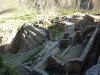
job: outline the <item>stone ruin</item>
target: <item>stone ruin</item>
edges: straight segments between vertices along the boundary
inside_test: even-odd
[[[18,29],[18,32],[14,39],[13,40],[11,44],[11,48],[10,51],[11,53],[15,53],[19,52],[20,53],[25,52],[26,53],[31,50],[32,50],[37,47],[43,44],[43,43],[47,43],[45,42],[49,40],[47,39],[50,39],[50,34],[49,30],[43,28],[38,26],[39,25],[34,24],[28,25],[29,24],[24,24],[20,29],[19,31]]]
[[[66,20],[68,18],[65,16],[59,16],[55,17],[55,18],[51,20],[51,23],[56,23]]]
[[[82,73],[88,61],[91,54],[92,51],[93,53],[93,48],[95,44],[96,41],[95,41],[97,37],[99,32],[100,32],[100,28],[99,25],[92,25],[88,23],[87,24],[84,18],[84,21],[86,24],[83,29],[83,26],[84,24],[81,20],[78,26],[76,23],[74,26],[70,26],[70,28],[67,28],[65,32],[56,40],[52,40],[48,43],[47,44],[43,50],[37,55],[39,56],[35,61],[31,61],[27,63],[24,63],[22,66],[25,71],[27,71],[28,75],[61,75],[71,75],[75,73],[77,73],[79,75],[83,75]],[[30,25],[24,24],[26,25],[23,25],[20,31],[21,33],[15,36],[21,35],[20,36],[22,37],[16,37],[22,39],[18,41],[20,41],[19,53],[25,51],[25,49],[30,50],[32,50],[32,46],[34,48],[42,44],[44,43],[42,42],[46,42],[47,39],[50,38],[50,34],[48,30],[42,28],[36,25]],[[79,29],[77,29],[76,31],[77,25]],[[13,45],[16,49],[16,44],[15,46]],[[82,26],[81,24],[82,22]]]
[[[61,49],[60,51],[59,47],[58,43],[59,44],[58,42],[55,46],[56,47],[52,47],[52,43],[50,46],[51,46],[51,49],[47,47],[48,48],[44,48],[44,49],[41,53],[43,54],[41,55],[40,53],[40,56],[43,60],[36,65],[35,64],[33,68],[32,66],[30,70],[28,69],[30,72],[29,71],[30,75],[51,75],[49,74],[61,75],[65,74],[65,75],[69,74],[68,75],[71,73],[78,73],[80,75],[80,73],[83,69],[85,64],[86,64],[86,60],[88,60],[88,56],[90,55],[91,51],[92,48],[94,44],[93,44],[99,29],[100,28],[95,28],[95,29],[91,37],[88,41],[84,42],[83,43],[87,44],[86,45],[82,52],[79,54],[80,55],[76,57],[76,55],[70,59],[68,58],[67,60],[66,56],[71,50],[72,47],[75,42],[74,42],[70,44],[69,43],[65,50],[61,53]],[[79,40],[76,39],[75,41],[79,41],[79,42],[81,41],[82,42],[82,34],[79,33],[81,32],[77,32],[77,36],[75,37],[79,36],[77,37],[81,39],[80,40],[78,39]],[[47,53],[46,53],[47,51],[51,51]],[[66,60],[63,59],[66,58]],[[74,36],[76,35],[75,33]],[[47,49],[46,51],[44,50]],[[53,43],[55,43],[54,41]]]

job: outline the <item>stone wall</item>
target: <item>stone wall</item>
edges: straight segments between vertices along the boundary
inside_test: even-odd
[[[79,31],[77,31],[77,40],[78,42],[82,42],[83,36],[83,34]]]
[[[75,43],[77,38],[76,32],[74,33],[70,36],[68,41],[69,43],[69,45],[71,45]]]
[[[90,54],[93,46],[94,44],[95,39],[98,32],[99,28],[96,28],[96,29],[93,34],[89,41],[88,42],[86,48],[85,47],[84,51],[80,57],[81,58],[78,58],[72,59],[68,62],[70,66],[69,67],[70,69],[69,70],[73,72],[81,72],[83,68],[86,63],[86,61],[87,61]]]
[[[67,72],[67,65],[66,67],[65,63],[53,56],[52,56],[48,58],[49,65],[52,69],[57,70],[57,71],[63,73],[61,74],[66,74]]]
[[[45,45],[47,46],[42,50],[43,51],[39,54],[42,59],[43,60],[39,61],[39,63],[35,65],[33,66],[35,67],[32,67],[31,71],[33,75],[50,75],[46,72],[46,68],[51,67],[48,60],[49,57],[53,56],[57,58],[60,58],[60,51],[57,46],[58,45],[58,41],[54,41],[56,42],[51,42],[47,44],[49,45]]]
[[[83,34],[83,38],[89,33],[95,30],[96,27],[92,26],[93,27],[88,27],[84,30]]]
[[[63,37],[63,39],[67,39],[69,35],[69,33],[65,33]]]
[[[67,54],[72,46],[73,45],[69,45],[60,55],[60,59],[66,54]]]

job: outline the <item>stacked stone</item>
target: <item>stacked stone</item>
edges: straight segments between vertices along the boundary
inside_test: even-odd
[[[66,67],[65,63],[53,56],[50,56],[48,59],[48,60],[50,67],[58,71],[59,72],[63,73],[61,74],[66,74],[67,72],[67,65]]]
[[[80,58],[71,59],[69,62],[70,67],[70,71],[75,72],[81,72],[85,64],[88,57],[91,52],[91,50],[93,46],[96,36],[99,30],[99,28],[96,28],[96,29],[93,34],[89,41],[88,42],[86,48],[85,47],[84,51],[80,57]]]

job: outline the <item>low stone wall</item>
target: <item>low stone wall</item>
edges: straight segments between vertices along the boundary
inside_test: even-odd
[[[84,29],[83,35],[83,38],[89,33],[92,31],[94,31],[96,27],[92,26],[93,27],[87,27],[85,31]]]
[[[28,29],[24,29],[27,31],[27,35],[29,35],[33,38],[38,42],[41,43],[42,41],[41,37],[40,37],[36,35],[32,34],[33,33],[28,30]]]
[[[30,43],[29,42],[27,38],[26,40],[23,33],[22,35],[22,39],[23,39],[25,44],[27,45],[29,49],[31,49],[33,45]],[[23,47],[23,45],[22,43],[20,47]],[[27,49],[25,49],[22,51],[27,51]],[[25,45],[24,46],[25,48]]]
[[[73,45],[69,45],[62,53],[60,56],[60,60],[66,53],[68,53],[70,49],[72,46]]]
[[[70,66],[68,67],[70,68],[69,71],[76,72],[81,72],[86,62],[87,61],[90,54],[93,46],[94,44],[95,39],[98,32],[99,28],[96,28],[96,29],[93,34],[88,43],[87,44],[86,49],[85,47],[83,54],[79,57],[81,58],[78,58],[72,59],[68,62]]]
[[[36,65],[31,69],[32,75],[49,75],[48,73],[46,73],[45,69],[48,68],[49,66],[51,67],[48,60],[49,59],[49,57],[54,56],[54,57],[59,58],[59,55],[60,55],[60,50],[58,49],[58,47],[56,47],[58,45],[58,41],[55,41],[56,42],[48,43],[48,45],[47,44],[43,51],[39,54],[41,58],[43,58],[42,61],[39,62],[37,65]],[[43,54],[45,55],[43,56]],[[46,52],[46,53],[45,52]],[[45,54],[44,53],[45,53]]]
[[[48,63],[47,58],[44,59],[31,69],[32,75],[50,75],[45,72],[46,66],[47,68],[49,64]]]
[[[48,74],[44,71],[36,68],[32,71],[34,72],[30,75],[50,75]]]
[[[41,33],[33,28],[33,27],[29,25],[25,27],[32,31],[36,33],[36,34],[42,36],[40,37],[46,38],[46,36]]]
[[[48,59],[49,66],[53,69],[58,71],[59,72],[63,73],[61,74],[66,74],[67,72],[67,65],[66,67],[65,63],[53,56],[50,56]]]
[[[75,43],[76,41],[77,36],[76,32],[74,33],[70,36],[68,42],[69,40],[69,45],[71,45]]]

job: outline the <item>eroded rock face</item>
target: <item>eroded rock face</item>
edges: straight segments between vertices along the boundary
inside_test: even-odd
[[[2,8],[6,8],[11,7],[12,8],[12,6],[15,7],[19,9],[24,9],[22,8],[27,9],[31,9],[31,10],[35,9],[39,11],[40,10],[44,10],[42,11],[47,10],[45,11],[50,10],[54,10],[58,8],[64,9],[68,8],[73,9],[77,9],[81,8],[86,9],[96,9],[100,8],[99,3],[100,5],[100,0],[47,0],[49,1],[45,0],[11,0],[11,3],[9,2],[10,0],[9,1],[5,0],[1,0],[0,3],[1,8],[0,6],[1,10]],[[13,5],[11,6],[9,5]]]

